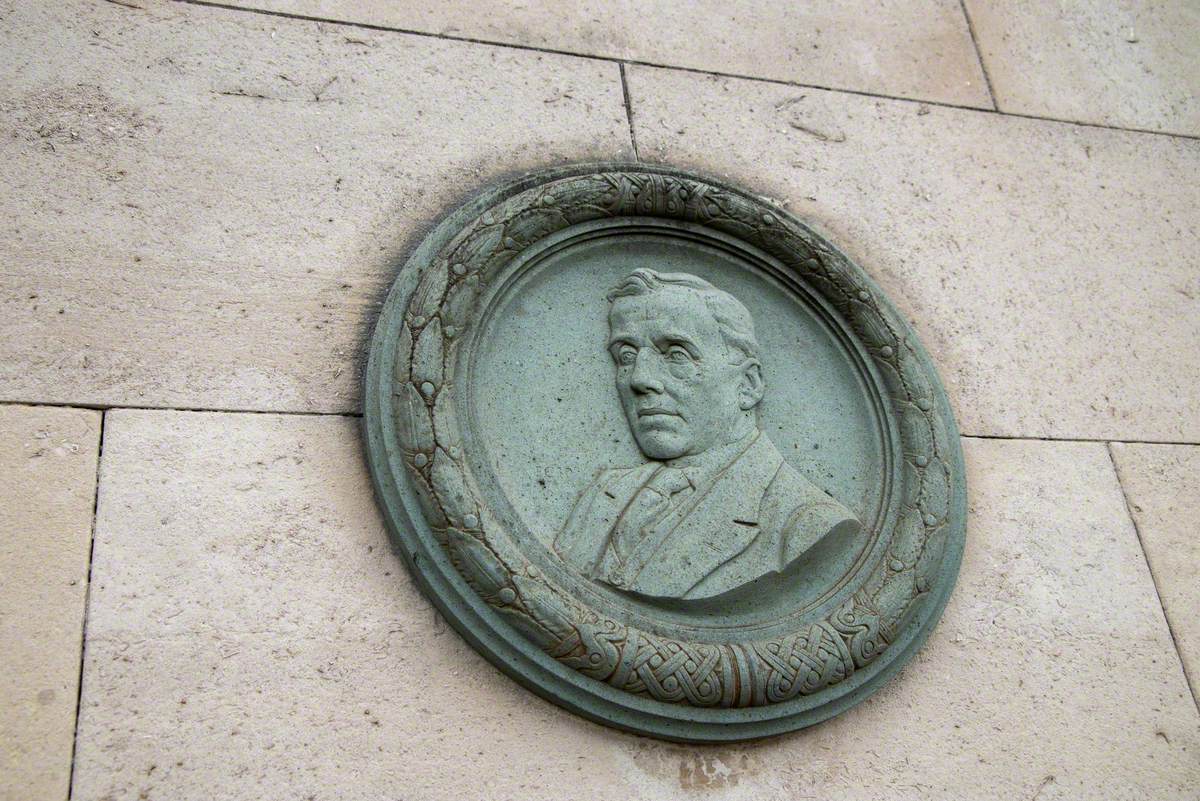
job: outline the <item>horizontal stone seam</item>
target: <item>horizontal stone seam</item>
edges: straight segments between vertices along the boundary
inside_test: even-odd
[[[26,400],[0,400],[0,406],[19,406],[82,409],[105,411],[150,411],[289,416],[300,417],[320,417],[361,419],[363,415],[358,411],[287,410],[264,408],[246,408],[224,407],[111,404],[80,402]],[[1116,443],[1132,445],[1163,445],[1200,446],[1200,440],[1142,439],[1117,438],[1111,437],[1045,436],[1010,434],[973,434],[960,431],[959,436],[966,439],[1021,441],[1056,443]]]
[[[1050,436],[994,434],[971,434],[959,431],[960,437],[968,439],[1060,443],[1085,443],[1108,444],[1116,443],[1134,445],[1169,445],[1200,446],[1200,440],[1139,439],[1127,439],[1115,437],[1080,437],[1064,436],[1056,437]]]
[[[363,416],[361,411],[335,411],[224,407],[116,404],[89,403],[89,402],[0,399],[0,406],[22,406],[97,410],[102,412],[127,410],[134,411],[150,411],[264,415],[310,417],[341,417],[359,419]]]
[[[1200,141],[1200,134],[1189,134],[1132,127],[1112,126],[1054,117],[1006,111],[995,108],[978,107],[936,100],[900,96],[841,87],[768,78],[738,73],[708,70],[641,60],[580,53],[566,50],[395,27],[363,22],[357,22],[279,11],[233,6],[211,0],[173,0],[178,3],[217,9],[385,32],[576,58],[586,60],[647,67],[702,75],[824,91],[953,109],[1002,117],[1010,117],[1103,130],[1160,136],[1189,141]],[[991,102],[996,105],[994,95]]]

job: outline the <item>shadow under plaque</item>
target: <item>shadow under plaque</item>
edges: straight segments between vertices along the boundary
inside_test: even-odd
[[[884,414],[876,376],[857,344],[819,296],[766,255],[741,242],[676,220],[626,218],[570,228],[520,255],[522,262],[480,305],[488,311],[466,352],[468,380],[459,385],[459,408],[467,411],[463,434],[466,453],[491,508],[524,545],[527,557],[587,601],[653,631],[685,629],[708,641],[772,635],[787,628],[797,616],[824,613],[844,602],[852,589],[846,580],[867,560],[875,558],[894,506],[895,439]],[[617,388],[618,367],[610,347],[610,291],[638,269],[697,277],[739,301],[752,318],[763,380],[762,398],[754,411],[762,452],[777,451],[799,487],[830,499],[859,523],[815,541],[782,572],[770,572],[717,595],[696,598],[662,597],[620,588],[563,558],[556,546],[585,495],[603,490],[612,503],[627,504],[603,486],[603,477],[641,468],[642,476],[655,470],[632,434]],[[699,495],[707,489],[703,476],[693,482]],[[754,493],[756,487],[735,487],[733,493]]]

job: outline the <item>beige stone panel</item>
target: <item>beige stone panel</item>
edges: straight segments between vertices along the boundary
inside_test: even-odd
[[[80,662],[101,422],[100,412],[81,409],[0,405],[0,799],[11,801],[66,799],[70,774]]]
[[[960,581],[941,625],[915,661],[865,705],[813,730],[751,744],[721,747],[679,746],[619,733],[578,719],[523,690],[480,658],[431,610],[389,547],[362,462],[357,419],[158,411],[115,411],[107,421],[76,779],[76,798],[256,799],[266,797],[461,799],[637,798],[654,800],[955,799],[1181,797],[1200,781],[1200,726],[1104,445],[966,440],[971,496],[970,533]]]
[[[6,334],[0,342],[0,398],[112,405],[336,411],[357,409],[363,351],[375,313],[404,253],[440,215],[494,178],[535,165],[629,155],[629,132],[617,64],[167,2],[0,3],[5,79],[0,87],[0,264],[0,300]]]
[[[1200,142],[662,70],[636,67],[628,71],[636,134],[642,159],[672,163],[725,177],[780,200],[790,211],[818,225],[874,277],[915,327],[948,386],[962,429],[966,434],[1101,439],[1200,440],[1200,321]]]
[[[887,0],[883,2],[832,0],[798,3],[766,3],[755,0],[620,0],[608,3],[579,0],[513,3],[505,0],[451,0],[440,2],[370,0],[232,0],[236,6],[598,56],[986,108],[993,107],[965,17],[957,0]]]
[[[1114,2],[1071,0],[1067,2],[1014,2],[1002,0],[965,0],[998,106],[1003,111],[1051,117],[1098,124],[1200,136],[1200,5],[1192,0],[1121,0]]]
[[[1200,446],[1112,443],[1111,448],[1121,481],[1162,601],[1195,695],[1200,695]]]

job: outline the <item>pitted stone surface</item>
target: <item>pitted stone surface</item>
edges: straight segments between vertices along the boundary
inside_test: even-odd
[[[1200,339],[1200,231],[1190,223],[1200,215],[1200,142],[668,71],[631,66],[628,77],[641,157],[723,176],[782,200],[790,211],[819,225],[877,280],[914,326],[946,382],[961,428],[967,434],[1103,439],[1200,439],[1200,349],[1185,346]]]
[[[3,12],[0,39],[8,76],[0,90],[0,150],[7,191],[0,193],[0,257],[7,272],[0,291],[6,335],[0,345],[0,399],[94,404],[352,412],[358,405],[362,347],[399,257],[444,210],[499,175],[557,161],[629,156],[630,140],[617,64],[166,2],[100,3],[73,0],[62,3],[16,3]]]
[[[101,421],[101,413],[90,410],[0,405],[0,571],[0,799],[67,799],[79,674],[79,665]]]
[[[972,511],[962,577],[940,627],[909,669],[863,706],[809,731],[742,746],[689,748],[618,733],[576,718],[533,697],[491,668],[437,618],[411,584],[373,509],[355,419],[116,410],[107,420],[75,797],[258,798],[284,787],[295,797],[377,798],[388,793],[424,799],[496,798],[558,799],[566,786],[578,797],[668,799],[920,798],[1107,797],[1179,797],[1197,784],[1200,726],[1104,445],[965,440]]]
[[[230,5],[430,33],[650,63],[987,108],[993,107],[965,17],[957,0],[928,0],[876,2],[827,0],[801,3],[763,3],[752,0],[638,0],[595,4],[579,0],[523,2],[449,0],[444,2],[328,0],[232,0]]]
[[[1152,2],[1011,3],[1000,0],[965,0],[997,103],[1002,111],[1073,120],[1089,123],[1192,135],[1200,135],[1200,61],[1195,52],[1200,32],[1200,7],[1192,0],[1159,0]]]
[[[113,411],[107,440],[74,798],[555,798],[738,799],[1191,798],[1200,784],[1200,725],[1104,445],[966,440],[972,512],[962,576],[943,623],[912,666],[861,708],[799,735],[731,747],[685,747],[624,735],[579,720],[529,695],[477,657],[414,590],[377,517],[352,418]],[[319,411],[357,410],[361,345],[402,254],[440,214],[491,179],[551,162],[631,156],[618,66],[581,58],[156,0],[0,4],[0,41],[7,69],[0,91],[1,259],[0,400]],[[932,350],[968,434],[1200,441],[1198,236],[1200,143],[1179,138],[1107,131],[839,93],[627,66],[640,153],[756,186],[822,227],[881,282]],[[328,17],[380,14],[366,23],[977,106],[990,104],[953,3],[836,6],[850,21],[808,10],[758,11],[767,31],[752,29],[739,2],[682,26],[672,3],[622,33],[563,23],[571,7],[551,3],[462,16],[462,5],[352,4],[245,0],[245,4]],[[0,799],[66,798],[100,416],[88,410],[0,406]],[[1079,15],[968,1],[1002,110],[1196,135],[1195,72],[1183,4]],[[1184,660],[1196,677],[1193,447],[1113,446],[1111,450]]]
[[[1195,695],[1200,696],[1200,591],[1200,502],[1200,446],[1112,443],[1112,454],[1153,575]]]
[[[618,767],[592,759],[595,748],[616,749],[623,736],[588,724],[534,697],[493,669],[453,632],[414,588],[378,517],[360,448],[359,421],[352,418],[164,412],[114,411],[109,417],[93,574],[92,611],[82,704],[74,798],[254,799],[280,794],[296,798],[547,799],[588,771],[587,787],[628,787]]]

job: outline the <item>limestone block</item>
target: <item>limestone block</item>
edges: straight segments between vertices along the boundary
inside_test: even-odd
[[[968,434],[1093,439],[1200,440],[1200,349],[1189,346],[1200,339],[1200,230],[1191,222],[1200,217],[1200,142],[668,71],[634,66],[627,71],[640,156],[730,178],[782,201],[789,210],[813,221],[872,274],[914,325],[946,381],[963,431]]]
[[[1046,3],[1014,3],[1001,0],[965,0],[999,108],[1003,111],[1065,119],[1089,123],[1192,135],[1200,135],[1200,61],[1195,54],[1200,33],[1200,6],[1190,0]]]
[[[78,688],[81,646],[101,423],[100,412],[81,409],[0,405],[0,682],[0,800],[67,799]]]
[[[0,300],[5,310],[5,336],[0,343],[0,399],[138,406],[350,411],[358,406],[363,347],[382,297],[405,253],[443,212],[500,175],[548,163],[627,156],[631,144],[617,64],[169,2],[106,3],[72,0],[60,3],[16,3],[0,27],[6,79],[0,87],[0,148],[5,190],[0,193]]]
[[[76,778],[75,798],[255,799],[265,797],[463,799],[637,798],[642,799],[954,799],[1179,797],[1200,781],[1200,726],[1104,445],[966,440],[972,516],[962,576],[940,627],[915,661],[874,698],[839,719],[798,734],[739,746],[689,747],[627,735],[581,720],[536,698],[484,662],[431,610],[389,548],[363,466],[358,421],[346,418],[153,411],[114,411],[107,420]]]
[[[233,0],[236,6],[567,52],[980,107],[991,108],[991,102],[963,11],[956,0],[928,0],[879,2],[824,0],[801,3],[764,3],[751,0],[651,0],[597,3],[578,0],[511,3],[503,0],[451,0],[434,4],[417,0]]]
[[[1200,446],[1131,444],[1113,443],[1111,447],[1117,469],[1168,619],[1170,623],[1195,695],[1200,694],[1200,571]]]

